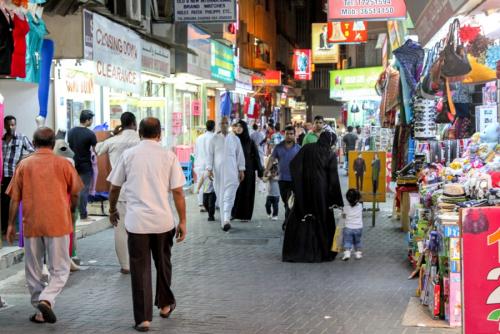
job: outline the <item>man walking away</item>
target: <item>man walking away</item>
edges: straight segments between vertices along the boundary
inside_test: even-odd
[[[1,190],[1,223],[2,235],[5,235],[8,225],[10,201],[10,197],[5,193],[14,174],[15,169],[22,158],[26,155],[34,152],[33,145],[27,137],[20,133],[16,132],[17,122],[16,117],[8,115],[4,119],[4,127],[6,132],[2,139],[3,167]]]
[[[302,142],[302,146],[306,145],[307,144],[316,143],[324,129],[325,122],[323,116],[315,116],[314,121],[314,125],[312,131],[308,132],[305,136]]]
[[[31,304],[40,311],[29,318],[36,323],[55,323],[57,319],[53,311],[55,299],[66,284],[70,271],[70,258],[69,254],[70,236],[73,230],[71,213],[75,210],[78,203],[78,195],[83,185],[75,169],[67,159],[57,156],[53,152],[55,141],[55,135],[52,129],[44,127],[38,129],[34,135],[35,154],[21,161],[6,192],[11,198],[7,236],[9,243],[13,242],[15,235],[15,222],[21,200],[24,206],[22,211],[25,254],[25,269],[28,288],[31,295]],[[48,265],[51,279],[46,287],[42,280],[43,257],[47,254]]]
[[[352,126],[348,126],[347,130],[348,132],[343,138],[345,157],[347,169],[349,168],[349,159],[348,161],[349,153],[350,151],[354,151],[356,148],[356,143],[358,139],[357,135],[353,133],[353,128]]]
[[[128,244],[132,285],[132,294],[135,325],[136,330],[142,332],[148,331],[152,320],[153,304],[151,270],[151,254],[154,260],[157,274],[156,294],[154,303],[160,310],[160,317],[168,318],[177,305],[171,287],[172,272],[171,253],[174,235],[179,243],[184,240],[186,235],[186,209],[183,188],[186,181],[178,159],[172,152],[161,147],[161,125],[158,119],[150,117],[142,120],[139,127],[140,143],[124,152],[118,163],[113,169],[107,180],[111,183],[110,196],[110,222],[116,226],[120,219],[124,219],[125,227],[128,232]],[[126,216],[121,217],[117,208],[119,195],[123,190],[126,200]],[[179,217],[179,223],[176,230],[172,210],[169,203],[169,192],[171,192]]]
[[[68,134],[68,142],[75,155],[74,154],[75,167],[84,184],[84,187],[80,195],[80,203],[79,205],[80,219],[84,220],[88,219],[87,208],[88,198],[91,185],[93,178],[93,171],[91,157],[91,149],[94,149],[97,143],[96,135],[88,128],[92,125],[94,116],[93,112],[89,110],[82,110],[80,117],[80,125],[71,129]]]
[[[216,194],[220,208],[221,220],[221,227],[226,233],[231,227],[230,223],[232,209],[234,205],[237,190],[240,182],[244,180],[245,160],[243,149],[239,138],[234,134],[229,132],[229,118],[223,117],[221,121],[221,133],[215,135],[210,144],[207,165],[208,176],[214,180],[214,185]]]
[[[285,140],[274,148],[274,149],[266,167],[266,172],[269,173],[275,161],[278,161],[279,171],[279,185],[281,197],[285,207],[285,222],[289,215],[290,209],[288,205],[288,201],[293,189],[293,185],[290,170],[290,163],[300,150],[300,146],[295,141],[295,129],[291,126],[286,128],[285,129]],[[285,226],[284,222],[283,230]]]
[[[121,132],[117,135],[97,144],[96,148],[96,152],[98,155],[109,154],[109,158],[112,169],[116,167],[125,150],[138,144],[140,140],[137,130],[136,116],[130,112],[125,112],[120,116],[121,124]],[[121,274],[128,274],[130,271],[128,249],[128,235],[123,220],[114,227],[115,245],[115,249],[121,268]],[[123,191],[118,199],[117,208],[121,218],[125,220],[126,212],[126,199],[125,194]]]
[[[208,120],[206,123],[206,132],[202,135],[197,138],[195,145],[195,149],[194,153],[195,157],[194,166],[194,170],[197,176],[198,186],[197,184],[197,189],[200,189],[197,194],[198,194],[198,205],[201,212],[206,211],[203,204],[203,190],[201,189],[200,182],[203,176],[206,171],[206,165],[207,157],[209,153],[209,146],[212,139],[215,135],[214,131],[216,123],[212,120]]]

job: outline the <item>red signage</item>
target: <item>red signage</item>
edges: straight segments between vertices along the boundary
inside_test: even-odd
[[[463,300],[464,334],[488,334],[500,332],[500,207],[468,208],[462,211],[462,231],[463,239],[462,243],[463,273]]]
[[[191,104],[191,112],[193,116],[201,116],[202,112],[201,100],[193,100]]]
[[[264,72],[264,76],[260,76],[254,75],[252,77],[252,85],[255,86],[280,86],[281,84],[281,72],[279,71],[275,71],[269,70]]]
[[[298,49],[294,51],[294,56],[293,60],[294,66],[294,80],[312,80],[312,70],[311,59],[312,53],[310,49]]]
[[[363,43],[367,42],[368,38],[368,22],[364,21],[347,21],[343,22],[328,22],[328,42],[332,43],[345,44]]]
[[[404,0],[328,0],[328,20],[331,21],[356,20],[375,20],[400,19],[406,18],[406,6]]]

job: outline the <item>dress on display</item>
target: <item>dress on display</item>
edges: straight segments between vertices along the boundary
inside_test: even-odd
[[[6,11],[0,10],[0,69],[0,75],[10,75],[11,69],[12,55],[14,51],[14,42],[13,35],[14,25],[14,21]]]
[[[34,83],[38,83],[40,79],[41,61],[41,54],[44,37],[48,33],[44,22],[39,18],[35,18],[28,12],[27,16],[30,28],[30,30],[26,38],[27,42],[26,65],[26,76],[25,81]]]
[[[290,167],[293,181],[294,205],[287,220],[282,255],[283,261],[290,262],[320,262],[333,260],[337,253],[331,251],[336,226],[332,208],[332,205],[343,206],[343,201],[338,173],[337,158],[331,147],[336,142],[335,133],[323,132],[317,143],[305,145],[291,162]]]
[[[14,51],[12,57],[11,70],[10,77],[26,78],[26,36],[29,32],[30,28],[29,24],[26,19],[20,18],[18,15],[14,15],[14,28],[13,32],[14,46]]]

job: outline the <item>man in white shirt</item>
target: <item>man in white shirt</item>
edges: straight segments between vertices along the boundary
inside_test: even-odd
[[[130,270],[132,281],[132,294],[135,324],[135,329],[142,332],[148,331],[152,320],[153,304],[151,270],[151,253],[154,260],[157,273],[155,304],[160,310],[160,316],[167,319],[176,306],[175,298],[170,288],[172,275],[171,252],[174,235],[178,243],[186,238],[186,207],[183,188],[186,181],[180,164],[176,156],[172,152],[161,147],[161,125],[158,119],[150,117],[140,121],[139,132],[142,141],[137,145],[125,151],[108,178],[111,185],[109,200],[110,204],[110,220],[113,225],[118,224],[120,217],[117,206],[120,191],[124,192],[127,200],[126,205],[127,214],[124,218],[125,227],[128,232],[128,244],[130,260]],[[179,223],[176,230],[173,213],[168,201],[171,192],[179,218]]]
[[[136,116],[130,112],[125,112],[120,116],[121,126],[121,132],[118,134],[104,141],[97,144],[96,149],[96,154],[101,155],[108,153],[111,166],[114,170],[125,150],[138,144],[140,140],[137,130]],[[121,273],[126,274],[130,272],[128,249],[128,237],[123,220],[114,227],[115,243],[115,249],[121,268]],[[126,212],[126,201],[124,192],[122,192],[118,200],[117,207],[120,217],[125,218]]]
[[[207,170],[209,173],[209,177],[213,179],[216,194],[221,211],[221,228],[227,232],[230,228],[231,213],[239,184],[244,179],[245,163],[245,159],[241,143],[238,137],[234,134],[229,132],[229,118],[223,117],[221,121],[221,133],[215,135],[210,144],[207,162]]]
[[[212,120],[208,120],[206,123],[206,132],[202,135],[197,138],[195,145],[194,156],[195,154],[194,170],[197,176],[198,180],[198,187],[200,190],[198,193],[198,203],[201,213],[205,211],[203,204],[203,189],[199,188],[199,183],[202,178],[203,173],[205,173],[206,169],[206,165],[207,157],[209,153],[209,146],[212,139],[215,135],[214,131],[215,129],[215,122]]]

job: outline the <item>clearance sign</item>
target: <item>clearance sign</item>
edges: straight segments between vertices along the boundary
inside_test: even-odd
[[[311,57],[312,53],[310,49],[298,49],[294,51],[294,80],[312,80],[312,72]]]
[[[84,11],[84,26],[85,36],[84,45],[86,58],[94,61],[96,68],[96,83],[100,85],[110,87],[116,89],[139,94],[141,93],[141,82],[140,78],[142,63],[142,49],[141,38],[134,32],[130,29],[109,20],[104,17],[90,12]]]
[[[399,19],[406,19],[406,5],[404,0],[328,0],[328,20],[331,21],[354,20],[376,20]]]

